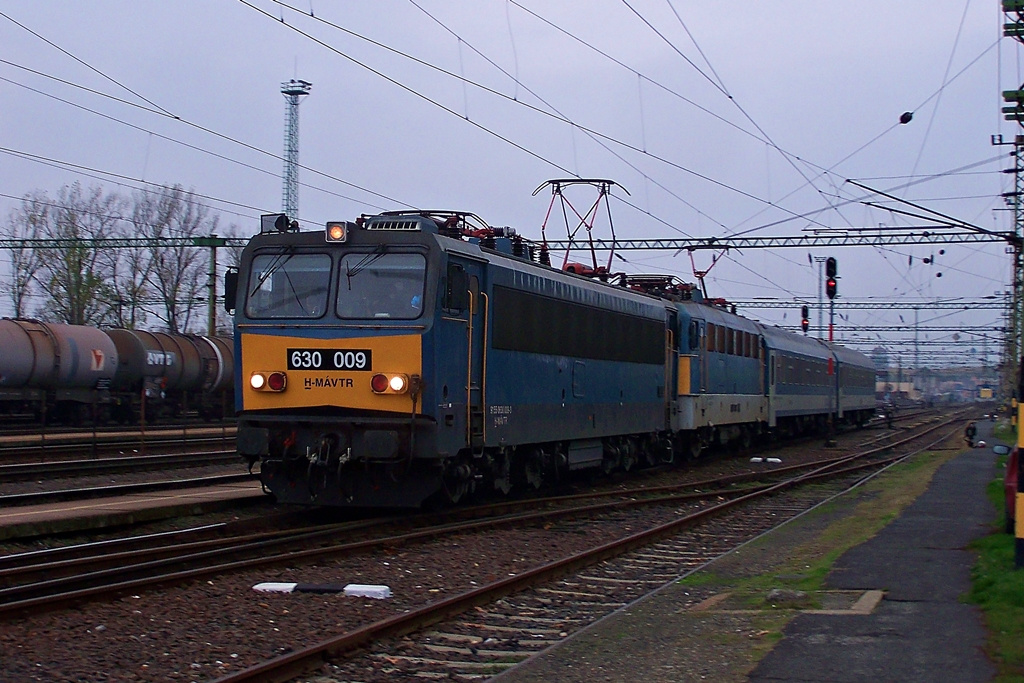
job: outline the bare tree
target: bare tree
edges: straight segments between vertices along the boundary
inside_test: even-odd
[[[54,248],[40,249],[38,255],[40,266],[35,280],[49,300],[37,310],[40,318],[73,324],[98,326],[111,323],[114,317],[113,292],[110,283],[112,276],[109,266],[109,259],[101,258],[101,250],[94,241],[114,236],[116,224],[120,221],[124,198],[115,193],[105,194],[101,187],[93,187],[84,193],[78,182],[61,189],[58,197],[47,214],[48,220],[40,224],[40,237],[67,241]]]
[[[40,266],[39,252],[31,246],[23,245],[9,249],[11,257],[11,282],[0,285],[0,290],[9,295],[14,316],[20,318],[27,315],[28,298],[31,294],[33,281]],[[11,211],[7,224],[0,228],[0,235],[8,239],[17,240],[37,239],[41,232],[41,228],[49,219],[50,201],[43,192],[34,192],[23,197],[20,207]]]
[[[138,328],[146,322],[147,316],[145,308],[150,291],[147,281],[151,271],[151,261],[150,250],[143,247],[134,246],[108,251],[102,255],[111,274],[110,285],[113,309],[112,324],[121,327],[133,329]],[[117,236],[128,238],[135,236],[131,221],[126,221],[122,223]]]
[[[207,279],[203,252],[186,241],[175,245],[154,246],[150,251],[150,268],[145,281],[160,300],[160,304],[150,309],[153,316],[164,322],[168,330],[175,333],[188,331],[194,316],[200,319],[203,303],[201,298]],[[218,218],[209,216],[209,209],[197,201],[191,191],[187,192],[178,184],[159,193],[139,192],[134,195],[132,221],[138,235],[155,239],[180,238],[190,239],[215,233]]]

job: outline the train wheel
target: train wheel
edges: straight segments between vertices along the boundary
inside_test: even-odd
[[[448,499],[452,503],[457,503],[468,494],[472,492],[472,488],[473,481],[472,470],[470,466],[461,462],[453,462],[446,469],[442,477],[442,481],[445,493]]]
[[[666,464],[675,464],[677,461],[676,447],[675,449],[676,442],[670,435],[666,434],[659,437],[659,447],[662,453],[662,462]]]
[[[741,428],[741,434],[739,438],[739,447],[741,452],[745,452],[750,450],[754,442],[753,433],[753,428],[744,424]]]
[[[607,475],[612,473],[619,467],[621,460],[622,446],[615,440],[606,440],[604,444],[602,464],[601,466],[603,473]]]
[[[501,449],[501,451],[494,455],[492,462],[492,470],[494,473],[494,489],[507,496],[512,487],[511,462],[510,454],[507,449]]]
[[[624,440],[621,451],[622,453],[621,464],[624,471],[630,471],[635,465],[637,461],[637,443],[632,439],[628,438]]]
[[[703,444],[699,439],[695,439],[689,443],[689,458],[694,460],[698,459],[703,452],[704,448]]]
[[[519,469],[520,479],[526,486],[536,490],[541,488],[544,483],[544,456],[542,452],[539,448],[530,448],[524,450],[520,455]]]

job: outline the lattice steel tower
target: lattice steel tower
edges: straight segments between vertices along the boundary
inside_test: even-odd
[[[282,211],[292,220],[297,219],[298,209],[298,171],[299,149],[299,111],[300,97],[309,93],[311,88],[311,83],[301,80],[293,79],[282,84],[281,91],[286,100],[286,126],[284,143],[285,155],[282,194]]]

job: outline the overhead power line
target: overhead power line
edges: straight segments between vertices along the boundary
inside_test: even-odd
[[[841,298],[836,300],[836,309],[849,310],[1006,310],[1007,305],[1003,297],[993,297],[984,299],[964,300],[938,300],[934,301],[901,299],[895,300],[853,300]],[[729,301],[739,309],[765,309],[794,308],[809,302],[805,300],[796,299],[788,301],[762,299],[764,300]]]

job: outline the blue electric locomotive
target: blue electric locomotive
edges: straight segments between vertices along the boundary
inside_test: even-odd
[[[614,284],[551,268],[535,247],[506,228],[490,228],[471,214],[455,212],[391,212],[348,223],[329,223],[326,232],[297,232],[283,216],[264,216],[264,228],[246,248],[225,300],[236,309],[238,449],[252,462],[260,461],[262,483],[282,502],[347,506],[416,507],[431,498],[455,502],[474,490],[506,493],[516,486],[537,487],[579,469],[615,470],[697,454],[707,445],[754,439],[777,427],[798,427],[792,404],[776,410],[771,402],[792,394],[795,386],[774,364],[798,348],[812,359],[831,355],[835,367],[870,363],[852,350],[839,357],[829,346],[761,325],[700,300],[694,289],[660,276],[618,277]],[[841,371],[824,384],[802,385],[800,406],[821,420],[843,408],[857,422],[872,412],[841,387]]]

